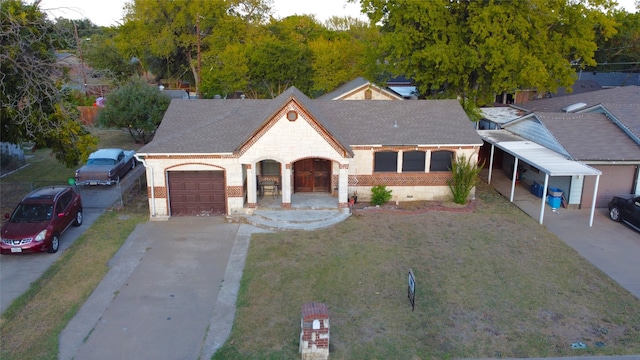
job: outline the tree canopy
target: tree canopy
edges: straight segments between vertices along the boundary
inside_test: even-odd
[[[78,120],[79,114],[70,101],[71,91],[61,92],[65,72],[56,65],[55,49],[63,45],[59,42],[63,37],[57,32],[54,24],[48,20],[38,7],[38,3],[27,5],[19,0],[3,0],[0,4],[0,31],[3,35],[0,39],[0,59],[2,79],[0,83],[0,121],[3,141],[15,143],[26,142],[35,142],[38,146],[50,148],[58,160],[70,167],[85,159],[97,144],[97,140],[86,131]]]
[[[618,33],[610,37],[605,36],[599,31],[597,31],[597,37],[598,49],[595,56],[598,66],[588,66],[586,70],[593,71],[640,72],[640,11],[633,13],[628,13],[624,11],[616,11],[613,18],[620,24],[618,28]],[[636,3],[640,6],[640,2]]]
[[[104,126],[127,129],[136,143],[148,143],[152,138],[157,128],[161,122],[165,112],[169,105],[171,100],[168,96],[164,94],[155,86],[151,86],[141,79],[135,78],[129,82],[116,90],[109,93],[106,98],[106,107],[98,114],[98,123]]]
[[[423,95],[451,97],[458,95],[480,104],[490,102],[494,94],[519,89],[534,88],[541,92],[554,91],[559,87],[572,85],[575,80],[575,63],[593,66],[596,48],[594,28],[598,27],[605,38],[615,34],[615,23],[606,12],[614,6],[611,0],[553,1],[539,0],[516,1],[506,0],[440,0],[422,1],[400,0],[360,0],[362,8],[373,22],[382,22],[384,60],[395,72],[413,79]]]

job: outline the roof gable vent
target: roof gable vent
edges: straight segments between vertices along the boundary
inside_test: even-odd
[[[578,102],[580,103],[575,103],[567,106],[563,108],[562,109],[563,112],[567,112],[567,113],[576,111],[583,108],[587,106],[587,104],[582,102]]]

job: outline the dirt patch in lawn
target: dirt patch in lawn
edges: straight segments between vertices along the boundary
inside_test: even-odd
[[[433,211],[469,212],[473,211],[475,208],[475,201],[470,201],[465,204],[458,204],[451,201],[408,201],[404,202],[391,202],[381,205],[376,205],[366,202],[358,202],[352,206],[354,213],[363,215],[377,213],[415,214]]]

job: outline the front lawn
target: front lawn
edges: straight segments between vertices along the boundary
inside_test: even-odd
[[[242,279],[235,322],[230,338],[213,359],[298,359],[301,305],[305,302],[318,301],[326,303],[330,314],[330,359],[429,359],[495,357],[529,357],[626,354],[640,354],[640,301],[581,257],[551,233],[498,194],[485,183],[480,183],[475,213],[431,212],[416,215],[366,214],[355,216],[330,229],[310,232],[289,232],[253,235]],[[407,298],[407,272],[411,267],[416,277],[416,306],[413,312]],[[571,349],[571,343],[585,342],[587,349]]]

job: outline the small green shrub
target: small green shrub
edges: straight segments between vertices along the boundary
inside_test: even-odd
[[[371,201],[374,205],[382,205],[388,202],[391,198],[391,196],[392,190],[388,189],[387,189],[385,185],[378,185],[371,188],[371,194],[372,192]]]
[[[451,169],[453,177],[448,181],[448,185],[452,193],[453,201],[458,204],[466,204],[469,195],[471,191],[476,185],[479,174],[482,168],[482,164],[479,163],[475,165],[471,163],[471,159],[467,159],[462,155],[457,157],[456,161],[452,165]]]

